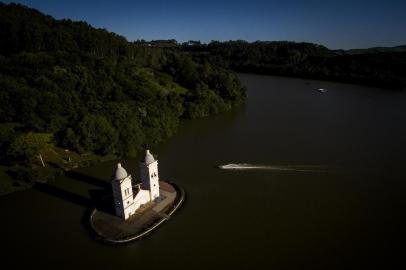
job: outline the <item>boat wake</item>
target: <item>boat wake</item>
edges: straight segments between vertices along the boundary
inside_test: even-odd
[[[216,166],[220,169],[227,170],[263,170],[282,171],[286,171],[307,172],[325,172],[322,168],[321,166],[303,165],[280,166],[264,165],[254,164],[244,163],[233,163],[229,164]]]

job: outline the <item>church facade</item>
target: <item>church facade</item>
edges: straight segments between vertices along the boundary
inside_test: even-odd
[[[132,178],[122,166],[119,162],[114,173],[111,181],[116,215],[125,220],[134,214],[142,205],[155,200],[160,196],[158,166],[158,162],[148,150],[146,150],[144,159],[140,162],[141,184],[138,190],[134,193],[132,182]]]

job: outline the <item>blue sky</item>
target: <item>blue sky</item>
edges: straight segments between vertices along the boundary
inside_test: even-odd
[[[362,48],[378,46],[392,46],[406,44],[406,1],[396,0],[376,1],[352,0],[333,1],[327,0],[304,0],[264,1],[260,0],[242,1],[238,0],[230,1],[219,1],[149,0],[142,1],[118,0],[81,1],[75,0],[66,1],[60,0],[23,0],[3,2],[17,2],[37,9],[58,19],[67,18],[86,21],[95,27],[104,28],[124,36],[129,40],[146,39],[169,39],[173,38],[181,42],[189,40],[200,40],[205,43],[214,40],[229,40],[242,39],[250,41],[261,40],[281,40],[304,41],[322,44],[332,49],[343,48]]]

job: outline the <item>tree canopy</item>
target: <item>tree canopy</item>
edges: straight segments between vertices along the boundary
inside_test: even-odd
[[[74,22],[70,20],[56,20],[35,10],[16,4],[0,4],[0,77],[0,123],[19,123],[19,128],[14,130],[16,141],[5,133],[2,148],[10,148],[9,154],[30,157],[35,151],[24,144],[40,134],[52,134],[55,145],[79,152],[89,151],[103,155],[113,153],[120,155],[133,154],[145,145],[157,144],[175,132],[181,118],[195,118],[208,116],[226,111],[243,102],[245,98],[245,92],[236,75],[229,71],[206,62],[195,61],[189,54],[181,51],[174,40],[165,41],[166,47],[158,46],[148,46],[143,42],[129,42],[123,37],[103,29],[96,29],[84,22]],[[155,44],[164,44],[160,40],[151,42]]]
[[[28,132],[30,133],[25,133],[18,136],[11,144],[8,150],[9,155],[15,158],[31,159],[35,157],[41,153],[41,151],[45,150],[52,147],[52,135],[45,133],[36,133]]]

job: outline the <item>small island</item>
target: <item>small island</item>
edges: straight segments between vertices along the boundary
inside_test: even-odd
[[[141,183],[133,185],[132,178],[122,166],[119,162],[111,180],[112,188],[112,195],[105,198],[100,205],[91,211],[90,218],[90,224],[96,239],[107,243],[118,244],[126,243],[143,238],[172,216],[184,201],[185,195],[184,190],[172,183],[159,181],[158,166],[158,162],[148,150],[146,150],[145,158],[140,163]]]

